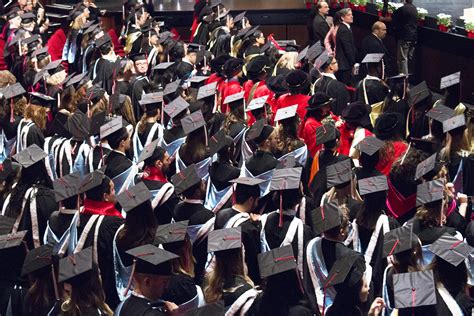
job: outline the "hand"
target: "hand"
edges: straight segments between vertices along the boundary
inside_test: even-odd
[[[167,314],[169,314],[173,315],[177,311],[179,307],[174,303],[167,301],[165,301],[164,304],[165,310]]]
[[[340,128],[344,123],[344,121],[343,120],[339,120],[335,122],[335,126],[336,128]]]
[[[376,316],[380,315],[383,308],[385,308],[385,304],[383,299],[379,297],[377,297],[373,302],[369,310],[368,315],[372,316]]]
[[[448,182],[447,184],[446,182],[445,189],[449,197],[453,199],[455,198],[455,191],[454,184],[450,182]]]
[[[249,216],[250,214],[250,218],[252,222],[256,222],[260,220],[260,216],[262,215],[258,214],[250,213]]]
[[[466,194],[460,193],[458,191],[457,195],[457,199],[460,205],[461,204],[466,203],[467,205],[468,201],[468,196]]]

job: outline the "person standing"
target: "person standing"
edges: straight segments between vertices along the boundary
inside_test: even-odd
[[[413,59],[417,38],[417,24],[418,18],[417,13],[417,9],[413,4],[413,0],[405,0],[404,5],[395,11],[392,17],[393,24],[396,30],[397,46],[397,60],[399,72],[405,74],[410,73],[408,65]]]
[[[312,32],[310,35],[312,45],[313,44],[319,41],[324,44],[324,40],[328,32],[329,32],[330,26],[327,20],[327,16],[329,12],[329,7],[327,2],[323,1],[317,3],[316,8],[316,13],[312,21]]]
[[[352,70],[356,62],[356,49],[352,32],[351,27],[352,22],[353,24],[353,18],[352,9],[346,8],[341,10],[341,16],[342,22],[340,25],[336,34],[336,58],[338,63],[339,69],[337,74],[338,80],[347,85],[351,83],[352,78],[351,76]]]

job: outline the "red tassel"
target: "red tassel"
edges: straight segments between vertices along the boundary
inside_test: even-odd
[[[14,116],[14,102],[13,98],[11,98],[10,113],[10,123],[13,123],[15,121]]]
[[[134,259],[132,267],[132,269],[128,283],[126,288],[123,294],[126,297],[131,286],[136,265],[136,259]]]

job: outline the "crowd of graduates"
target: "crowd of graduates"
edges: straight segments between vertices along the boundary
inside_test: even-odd
[[[441,79],[442,96],[436,98],[424,81],[411,87],[408,74],[386,74],[383,54],[368,53],[362,60],[354,88],[337,80],[338,59],[319,42],[303,47],[290,40],[280,41],[266,35],[242,13],[234,16],[219,2],[197,1],[190,42],[185,43],[174,29],[153,17],[153,7],[139,2],[125,3],[122,34],[102,30],[102,11],[90,0],[76,4],[60,30],[66,35],[61,43],[39,2],[21,1],[8,5],[1,36],[6,70],[0,71],[0,315],[441,315],[471,315],[472,306],[474,226],[471,221],[473,188],[472,105],[461,101],[459,73]]]

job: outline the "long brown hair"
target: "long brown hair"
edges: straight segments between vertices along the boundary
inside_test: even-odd
[[[212,303],[221,300],[224,290],[233,290],[231,289],[224,289],[224,283],[227,278],[235,277],[235,276],[243,278],[247,283],[253,286],[253,281],[247,276],[247,268],[243,260],[242,248],[234,249],[223,251],[219,253],[216,253],[215,259],[215,265],[214,269],[206,275],[206,285],[204,289],[204,295],[207,302]]]
[[[55,297],[54,288],[51,273],[48,273],[52,267],[48,266],[48,267],[41,269],[41,275],[36,275],[34,280],[31,286],[27,291],[27,295],[29,298],[29,303],[25,310],[26,314],[31,315],[39,315],[39,312],[50,306],[53,301],[54,303]]]
[[[151,206],[151,202],[148,202],[127,213],[125,220],[124,228],[118,233],[117,240],[117,246],[121,249],[127,250],[138,246],[153,242],[157,225],[156,219],[153,213],[153,210]]]
[[[187,137],[185,142],[180,149],[180,156],[183,161],[186,165],[190,165],[193,163],[197,163],[209,156],[208,149],[205,144],[206,131],[204,127],[202,127],[190,133]]]
[[[31,119],[40,129],[45,130],[46,126],[46,121],[47,113],[46,108],[41,106],[30,104],[29,104],[25,107],[24,111],[24,115],[23,116],[27,119]]]
[[[92,270],[84,273],[74,278],[74,282],[71,282],[72,290],[70,294],[70,297],[65,300],[61,307],[64,316],[79,316],[83,315],[83,310],[89,308],[99,309],[107,315],[112,316],[113,312],[105,302],[105,295],[102,286],[100,276],[96,265]]]
[[[136,126],[136,119],[133,110],[131,100],[129,96],[126,96],[124,102],[118,109],[114,111],[114,114],[120,115],[129,123],[133,126]]]
[[[304,142],[299,139],[297,135],[298,133],[299,119],[298,120],[295,115],[296,119],[292,119],[282,120],[277,130],[278,146],[279,152],[280,150],[282,154],[286,154],[304,145]]]
[[[224,124],[224,130],[227,135],[229,135],[231,125],[235,123],[241,123],[245,125],[246,125],[246,123],[244,115],[244,110],[243,106],[238,106],[238,107],[231,111],[227,113],[225,117]]]

